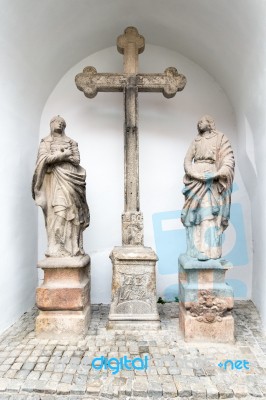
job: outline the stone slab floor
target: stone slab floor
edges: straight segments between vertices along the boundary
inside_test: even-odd
[[[184,342],[178,327],[178,303],[159,304],[161,320],[161,331],[139,331],[106,330],[109,305],[94,305],[91,324],[87,336],[81,340],[52,340],[36,339],[34,331],[34,320],[37,311],[34,309],[24,314],[19,321],[1,335],[0,340],[0,399],[18,400],[61,399],[71,400],[120,398],[125,399],[159,398],[178,399],[212,399],[241,398],[250,399],[259,398],[266,399],[266,339],[261,330],[260,320],[256,309],[251,301],[236,301],[234,312],[236,325],[236,341],[235,345],[201,344],[189,344]],[[124,370],[114,375],[111,370],[95,370],[91,365],[94,357],[121,357],[127,355],[129,359],[149,357],[147,371],[132,371]],[[232,369],[230,362],[226,368],[217,365],[229,359],[233,361],[242,360],[249,362],[245,368],[241,362],[237,364],[238,368]]]

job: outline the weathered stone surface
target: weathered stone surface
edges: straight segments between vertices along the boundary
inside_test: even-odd
[[[179,257],[179,298],[180,302],[179,319],[180,328],[183,332],[186,341],[234,342],[234,321],[231,311],[234,305],[233,290],[225,281],[225,272],[233,266],[222,258],[222,235],[229,223],[231,196],[235,165],[233,152],[230,144],[226,136],[216,130],[214,120],[208,116],[204,116],[198,123],[198,134],[189,148],[184,161],[185,176],[184,181],[185,187],[183,191],[185,198],[185,203],[181,215],[181,219],[186,229],[187,239],[187,252]]]
[[[155,283],[155,265],[157,257],[152,248],[140,247],[131,247],[115,247],[110,257],[113,263],[112,300],[109,317],[109,327],[122,326],[124,320],[127,325],[131,322],[133,326],[140,323],[140,327],[145,328],[145,323],[147,323],[147,327],[159,327],[159,315],[157,309]]]
[[[90,258],[85,253],[83,247],[83,232],[89,224],[89,211],[86,199],[86,172],[80,165],[80,157],[77,143],[65,135],[66,122],[61,116],[55,116],[50,123],[50,135],[43,139],[40,144],[32,185],[32,193],[37,205],[41,206],[44,214],[48,240],[48,248],[46,252],[46,258],[38,263],[38,267],[44,269],[44,280],[42,284],[36,291],[36,302],[40,312],[36,320],[36,333],[47,338],[57,335],[61,338],[76,335],[84,335],[87,330],[90,318]]]
[[[185,176],[184,179],[185,188],[183,190],[185,197],[185,203],[181,215],[181,220],[186,228],[187,236],[187,254],[191,257],[201,260],[212,259],[219,259],[222,254],[222,235],[228,224],[230,216],[230,210],[232,186],[233,183],[235,162],[232,148],[226,136],[216,130],[214,120],[209,116],[204,116],[198,123],[198,134],[189,148],[184,161]]]
[[[75,336],[84,336],[86,333],[89,325],[91,313],[90,306],[87,306],[84,310],[80,311],[40,311],[38,316],[36,319],[36,332],[39,337],[46,338],[56,337],[65,338],[69,338]]]
[[[89,211],[86,199],[85,185],[86,172],[80,165],[80,157],[77,143],[65,135],[66,122],[61,116],[55,116],[50,123],[50,134],[41,141],[34,174],[32,186],[32,193],[35,201],[43,210],[48,240],[48,248],[45,255],[52,257],[59,257],[84,255],[82,234],[89,224]]]
[[[69,288],[70,287],[58,288],[54,288],[42,286],[36,289],[36,304],[40,310],[82,310],[85,304],[89,303],[90,293],[90,283],[87,279],[87,281],[77,287]]]
[[[226,269],[231,268],[231,264],[222,259],[200,261],[185,254],[179,256],[179,298],[180,302],[179,313],[179,324],[186,341],[198,341],[223,342],[232,343],[234,340],[234,320],[231,312],[234,302],[232,288],[224,282]]]
[[[44,270],[44,279],[43,283],[36,291],[36,301],[40,312],[36,320],[36,333],[44,337],[49,337],[57,335],[61,338],[68,337],[75,335],[84,335],[87,331],[90,320],[90,257],[87,255],[84,256],[70,257],[48,257],[37,264]]]
[[[123,320],[127,324],[123,327],[129,326],[129,321],[144,321],[140,327],[144,328],[146,318],[147,327],[151,327],[151,320],[158,327],[159,323],[158,313],[155,300],[156,293],[155,288],[155,260],[146,265],[145,258],[141,261],[143,265],[140,269],[140,261],[143,254],[144,245],[143,230],[143,216],[140,211],[139,192],[139,152],[138,117],[138,92],[162,92],[166,98],[173,97],[177,91],[181,91],[185,87],[186,79],[184,75],[178,73],[174,67],[167,68],[163,74],[138,74],[138,55],[144,51],[145,45],[145,38],[140,35],[135,27],[129,27],[117,38],[117,49],[123,55],[124,69],[123,74],[98,73],[94,67],[86,67],[75,79],[77,88],[84,92],[85,96],[92,98],[99,92],[111,92],[116,91],[124,93],[124,109],[125,113],[124,136],[124,210],[122,216],[122,246],[134,246],[135,256],[125,262],[126,266],[120,265],[114,254],[117,250],[115,248],[111,257],[113,262],[113,278],[112,303],[109,321],[109,328],[123,328],[121,325]]]
[[[143,214],[140,212],[124,212],[122,215],[122,244],[126,246],[127,245],[133,245],[137,246],[139,245],[143,245],[144,240],[143,233]]]

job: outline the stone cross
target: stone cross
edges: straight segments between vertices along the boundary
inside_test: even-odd
[[[124,63],[124,74],[104,73],[98,73],[94,67],[86,67],[83,72],[77,75],[75,79],[76,85],[79,90],[83,91],[86,97],[91,98],[95,97],[98,92],[124,92],[124,98],[125,121],[124,130],[124,155],[125,159],[124,168],[124,190],[125,194],[124,211],[122,215],[122,237],[123,245],[143,245],[143,219],[139,203],[139,152],[138,129],[138,92],[162,92],[166,98],[170,98],[185,87],[186,79],[184,75],[178,73],[176,68],[171,67],[166,69],[164,73],[138,74],[138,55],[144,51],[145,43],[144,37],[140,35],[135,27],[129,27],[125,29],[124,34],[119,36],[117,40],[117,49],[123,55]]]

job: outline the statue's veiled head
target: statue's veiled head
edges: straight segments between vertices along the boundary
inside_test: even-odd
[[[64,119],[59,115],[58,115],[54,117],[53,117],[50,122],[51,134],[53,134],[55,132],[60,133],[64,133],[64,131],[66,127],[66,123]]]
[[[215,130],[215,124],[214,120],[211,116],[207,115],[205,115],[199,120],[197,125],[198,131],[201,134],[207,131],[209,131],[210,132]]]

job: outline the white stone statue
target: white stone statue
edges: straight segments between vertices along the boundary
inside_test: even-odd
[[[204,116],[198,123],[198,134],[188,149],[184,162],[185,173],[183,194],[185,195],[185,203],[181,215],[181,220],[186,228],[187,236],[187,254],[192,257],[202,261],[210,259],[217,259],[221,257],[222,253],[222,233],[227,228],[230,215],[231,194],[234,175],[234,167],[235,165],[233,151],[227,137],[222,133],[216,131],[214,120],[209,116]]]
[[[89,224],[89,211],[86,199],[85,186],[86,172],[80,165],[80,157],[77,143],[65,135],[65,130],[66,124],[64,118],[57,116],[51,119],[50,126],[51,130],[49,135],[41,140],[37,159],[32,188],[33,194],[36,204],[42,208],[44,214],[48,240],[48,248],[45,256],[59,257],[84,255],[82,233]]]

